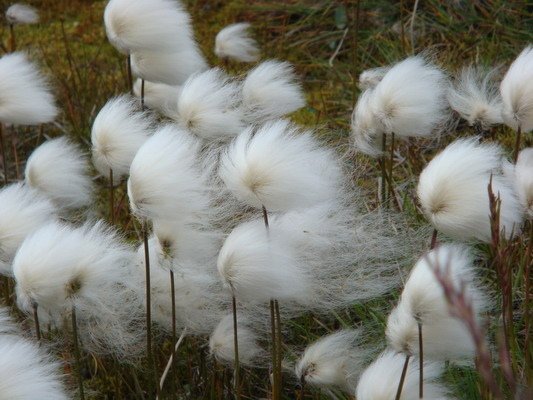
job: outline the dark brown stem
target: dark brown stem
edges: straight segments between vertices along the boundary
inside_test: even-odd
[[[145,108],[145,104],[144,100],[145,94],[145,80],[143,79],[141,79],[141,109],[144,110]]]
[[[240,369],[239,360],[238,337],[238,330],[237,311],[236,298],[234,294],[232,297],[233,325],[234,331],[234,373],[235,395],[236,399],[240,400],[241,396],[240,389]]]
[[[172,269],[170,269],[171,298],[172,316],[172,360],[171,369],[176,359],[176,350],[175,346],[176,346],[177,335],[176,314],[175,284],[174,273]],[[172,399],[176,399],[176,378],[174,372],[172,375],[172,385],[174,390],[172,392]]]
[[[7,161],[5,147],[5,140],[4,135],[3,124],[0,123],[0,142],[2,154],[2,159],[4,175],[4,185],[8,185],[8,174]]]
[[[409,361],[411,356],[407,354],[405,360],[400,379],[398,386],[397,392],[395,398],[395,400],[400,400],[407,372]]]
[[[132,70],[131,63],[131,55],[130,53],[127,57],[127,68],[128,82],[129,88],[131,95],[134,95],[133,84]]]
[[[276,337],[276,322],[275,311],[274,300],[270,300],[270,306],[271,328],[271,335],[272,347],[271,345],[272,352],[271,357],[272,355],[272,400],[278,400],[277,379],[277,365],[278,365],[277,361],[276,342],[277,344]]]
[[[434,249],[437,243],[438,230],[436,229],[434,229],[432,235],[430,246],[430,250]]]
[[[275,313],[276,319],[276,349],[277,353],[276,357],[277,365],[278,381],[277,386],[279,399],[283,398],[282,397],[282,357],[282,342],[281,323],[279,303],[278,300],[274,300]]]
[[[515,143],[514,154],[514,163],[518,162],[517,161],[518,155],[520,151],[521,137],[521,127],[519,124],[517,131],[516,139]]]
[[[113,226],[115,222],[114,201],[114,185],[113,178],[114,180],[113,173],[113,169],[109,168],[109,204],[110,222]]]
[[[391,135],[390,159],[389,170],[388,182],[389,192],[389,197],[393,198],[395,197],[394,193],[393,176],[394,152],[395,142],[395,136],[394,131]]]
[[[41,339],[41,334],[39,321],[38,314],[38,303],[34,301],[32,303],[33,311],[34,323],[35,325],[36,337],[39,342]]]
[[[265,226],[268,230],[269,227],[269,224],[268,213],[264,205],[262,207],[262,212]]]
[[[10,38],[10,52],[15,52],[16,50],[16,40],[15,36],[14,25],[13,24],[9,24]]]
[[[73,342],[74,346],[74,350],[76,361],[76,366],[78,382],[80,400],[84,400],[84,393],[83,380],[81,366],[81,356],[78,341],[77,323],[75,306],[73,304],[71,313],[72,325]]]
[[[386,147],[386,135],[384,132],[382,135],[382,154],[379,161],[381,170],[381,190],[382,188],[381,199],[382,205],[385,205],[387,202],[387,178],[385,153]]]
[[[419,345],[419,398],[423,400],[423,381],[424,377],[423,372],[423,364],[424,360],[423,351],[423,344],[422,327],[422,323],[418,322]]]

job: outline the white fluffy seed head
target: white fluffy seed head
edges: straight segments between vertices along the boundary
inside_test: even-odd
[[[162,83],[144,81],[144,103],[146,107],[155,110],[169,118],[177,107],[177,101],[181,92],[181,86],[173,86]],[[142,83],[141,79],[137,79],[133,85],[134,94],[137,98],[141,98],[142,87],[141,89]]]
[[[360,330],[345,329],[323,337],[318,340],[307,347],[295,367],[295,374],[301,380],[316,387],[336,387],[351,393],[355,390],[358,377],[362,369],[368,355],[368,351],[358,346],[361,335]]]
[[[131,56],[132,71],[136,76],[149,81],[162,83],[170,85],[182,85],[192,74],[204,71],[209,67],[197,47],[192,47],[176,52],[164,52],[148,50],[134,52]]]
[[[131,163],[138,150],[150,135],[154,121],[149,113],[141,111],[137,100],[128,95],[122,95],[109,100],[99,112],[93,123],[91,134],[93,164],[99,173],[105,177],[109,177],[109,170],[112,169],[115,182],[128,175]]]
[[[305,105],[305,97],[301,85],[297,82],[293,67],[290,63],[271,60],[261,63],[249,72],[244,80],[242,87],[242,101],[243,113],[246,120],[251,123],[258,123],[283,117],[301,108]]]
[[[24,53],[19,52],[5,55],[0,60],[0,122],[10,124],[35,125],[52,121],[58,113],[53,95],[51,93],[48,83],[37,67],[37,66],[30,62]]]
[[[70,398],[64,386],[61,374],[61,365],[55,361],[38,345],[14,336],[0,336],[0,372],[1,377],[0,384],[0,399],[10,399],[25,400],[43,398],[54,400],[66,400]]]
[[[257,43],[251,36],[249,31],[250,27],[250,23],[236,23],[225,27],[217,35],[215,41],[215,54],[220,58],[227,58],[242,62],[254,62],[259,59],[260,53]]]
[[[55,218],[56,210],[51,201],[37,191],[21,184],[21,182],[4,187],[0,192],[0,274],[9,276],[12,275],[11,263],[19,246],[21,245],[26,236],[36,230],[41,226]]]
[[[185,83],[182,89],[177,102],[177,108],[171,116],[175,120],[185,129],[204,139],[215,140],[224,140],[237,135],[243,128],[242,113],[239,107],[241,96],[240,85],[233,81],[221,70],[216,67],[207,71],[191,76]]]
[[[386,133],[394,133],[400,137],[428,137],[439,132],[448,117],[446,95],[447,81],[444,73],[421,56],[415,56],[406,59],[391,67],[374,89],[370,101],[370,106],[375,117]]]
[[[229,190],[241,201],[250,206],[258,208],[264,206],[270,211],[285,211],[291,209],[308,207],[335,198],[341,189],[343,178],[339,161],[333,151],[321,145],[309,131],[299,132],[297,127],[284,120],[278,120],[261,125],[255,132],[252,127],[241,133],[222,156],[220,163],[219,175]]]
[[[487,70],[470,66],[463,68],[454,85],[449,88],[447,97],[451,107],[455,111],[472,126],[476,126],[483,130],[488,130],[491,126],[503,123],[501,115],[502,105],[498,89],[494,82],[494,76],[497,72],[497,69]]]
[[[382,132],[380,127],[371,109],[371,98],[373,94],[372,88],[364,91],[359,97],[356,105],[353,111],[351,119],[351,136],[355,149],[363,153],[373,157],[377,157],[382,153],[377,142]]]
[[[226,239],[220,251],[217,262],[218,271],[226,287],[233,292],[238,299],[244,302],[258,303],[276,299],[283,301],[294,301],[301,304],[308,304],[312,302],[313,293],[310,272],[299,260],[295,250],[287,240],[286,236],[283,232],[273,229],[268,231],[261,220],[254,220],[242,224],[235,228]]]
[[[198,140],[186,132],[172,125],[166,125],[157,130],[139,149],[131,165],[128,183],[128,193],[131,208],[136,215],[141,218],[166,220],[171,221],[183,221],[191,217],[205,212],[209,206],[208,189],[198,164],[198,158],[199,144]]]
[[[246,318],[238,314],[237,324],[238,326],[238,341],[239,363],[243,365],[252,367],[264,365],[268,358],[266,352],[259,346],[257,334],[251,329]],[[211,354],[219,361],[230,366],[234,366],[234,336],[233,315],[231,314],[222,318],[210,336],[209,341],[209,349]]]
[[[33,7],[21,3],[17,3],[10,6],[7,10],[5,15],[7,20],[9,24],[34,24],[39,22],[39,16],[37,10]]]
[[[374,88],[383,78],[390,69],[390,67],[376,67],[378,68],[373,68],[363,71],[359,76],[359,81],[358,85],[361,90],[365,90]]]
[[[518,232],[522,219],[522,211],[514,189],[512,179],[502,173],[503,153],[501,148],[494,144],[480,144],[477,137],[456,140],[435,157],[425,168],[420,175],[417,191],[419,200],[426,216],[438,230],[454,238],[465,240],[474,239],[487,242],[491,241],[490,213],[488,187],[492,175],[492,190],[495,196],[499,196],[501,201],[500,218],[500,227],[505,230],[506,237]]]
[[[529,218],[533,218],[533,148],[529,147],[520,151],[514,170],[515,178],[515,184],[519,199]]]
[[[191,46],[194,39],[189,15],[178,0],[110,0],[105,8],[104,19],[107,37],[113,46],[126,55],[136,51],[150,51],[175,52]]]
[[[396,395],[398,384],[402,371],[405,359],[405,355],[388,350],[380,355],[362,374],[357,385],[356,396],[358,400],[394,400]],[[434,381],[440,377],[443,368],[437,363],[424,363],[424,399],[433,400],[444,400],[451,399],[447,393],[448,391],[441,385]],[[417,359],[411,358],[408,367],[400,400],[412,400],[419,398],[419,363]]]
[[[75,306],[82,343],[90,350],[100,353],[110,352],[123,356],[134,352],[142,333],[137,330],[138,324],[142,319],[142,299],[137,293],[141,284],[134,266],[135,253],[117,237],[116,233],[100,222],[95,224],[87,223],[79,228],[55,222],[44,226],[26,238],[16,254],[13,264],[13,270],[16,282],[17,303],[22,310],[32,316],[34,303],[38,305],[39,317],[42,323],[60,324],[64,318],[70,318],[71,308]]]
[[[502,116],[505,123],[515,130],[520,127],[524,133],[533,130],[533,46],[528,45],[520,54],[510,66],[500,85],[500,91],[503,102],[503,107]]]
[[[87,157],[78,146],[64,137],[60,137],[45,142],[35,149],[28,159],[25,170],[25,180],[28,185],[38,190],[51,199],[62,209],[73,209],[88,206],[92,200],[93,183],[88,173],[89,165]]]

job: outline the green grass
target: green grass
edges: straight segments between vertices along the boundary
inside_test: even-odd
[[[345,148],[348,143],[350,115],[359,93],[356,85],[359,73],[367,68],[385,65],[424,50],[431,52],[439,63],[451,72],[466,64],[507,65],[532,38],[533,21],[524,1],[448,1],[428,0],[420,2],[414,25],[415,48],[411,48],[409,25],[413,1],[396,2],[381,0],[364,1],[232,0],[191,0],[186,3],[193,17],[196,35],[210,63],[217,66],[218,61],[213,54],[214,38],[220,28],[232,22],[250,21],[262,48],[264,57],[292,61],[301,77],[307,94],[308,106],[293,116],[296,122],[317,130],[318,134],[331,143]],[[89,146],[91,122],[102,105],[112,96],[127,90],[125,59],[107,43],[103,23],[104,1],[74,0],[27,0],[40,10],[42,19],[38,26],[16,27],[18,49],[28,50],[43,66],[53,83],[62,112],[57,124],[38,129],[29,129],[14,138],[21,171],[26,157],[43,137],[67,134]],[[293,321],[285,343],[302,346],[336,328],[358,324],[374,332],[373,344],[381,347],[385,346],[384,331],[386,316],[398,295],[394,294],[359,305],[318,323],[310,316]],[[208,360],[203,340],[190,338],[179,352],[177,372],[179,392],[183,398],[199,399],[230,398],[221,388],[230,386],[228,371]],[[115,360],[86,355],[86,386],[93,398],[136,398],[135,381],[146,384],[148,375],[142,366],[119,365]],[[404,212],[414,226],[424,221],[412,200],[418,173],[435,151],[418,144],[413,148],[418,160],[402,160],[395,168],[395,181],[403,185],[405,196]],[[527,241],[526,237],[515,245],[522,257],[514,273],[516,341],[513,351],[517,375],[531,379],[533,374],[522,351],[525,334],[522,307],[524,297],[522,268],[527,268],[525,256]],[[458,399],[470,400],[481,398],[479,377],[472,367],[450,367],[444,376]],[[360,173],[358,183],[367,190],[369,207],[375,206],[376,178],[380,174],[374,161],[364,156],[357,156],[350,161]],[[266,397],[265,370],[246,370],[243,375],[246,382],[244,393],[252,398]],[[498,128],[495,140],[511,149],[515,134],[505,128]],[[156,356],[160,372],[170,351],[169,342],[160,342]],[[483,265],[486,282],[497,294],[498,281],[491,265]],[[286,398],[294,398],[294,381],[286,374]],[[230,63],[229,71],[242,75],[250,66]],[[466,128],[442,140],[441,147],[458,135],[471,134]],[[497,311],[491,317],[491,338],[496,338]],[[101,216],[105,217],[105,199],[102,195],[96,202]],[[8,47],[8,30],[4,27],[0,34],[4,47]],[[329,398],[317,392],[307,394],[306,399]],[[59,354],[69,362],[72,354],[66,349]],[[398,150],[407,155],[406,147],[403,143]],[[526,145],[532,145],[531,134],[526,140]],[[15,158],[14,152],[8,156],[12,164]],[[339,50],[335,58],[329,61],[339,45]],[[18,171],[13,166],[12,177]],[[404,23],[403,36],[400,20]]]

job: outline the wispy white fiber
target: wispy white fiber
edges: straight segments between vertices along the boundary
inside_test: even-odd
[[[351,119],[351,137],[355,148],[364,154],[374,157],[381,155],[381,150],[379,147],[378,140],[381,139],[382,129],[379,125],[372,111],[370,103],[373,92],[371,88],[363,92],[359,97],[356,105],[353,111]]]
[[[84,152],[75,144],[65,137],[60,137],[45,142],[35,149],[28,159],[25,170],[25,180],[28,185],[40,191],[54,201],[60,208],[69,209],[78,208],[90,205],[92,201],[93,184],[89,172],[89,162]]]
[[[396,395],[398,384],[402,371],[405,359],[405,355],[388,350],[384,352],[364,371],[359,380],[355,394],[358,400],[394,400]],[[437,363],[425,363],[423,369],[424,373],[424,399],[431,400],[444,400],[453,399],[448,394],[448,390],[440,384],[434,381],[440,377],[443,368]],[[409,363],[405,380],[400,400],[413,400],[419,398],[419,365],[418,360],[412,358]]]
[[[482,130],[487,130],[492,126],[503,123],[501,114],[502,108],[501,100],[497,86],[494,81],[494,76],[497,72],[497,69],[489,70],[470,66],[463,68],[454,85],[449,88],[447,97],[451,107],[455,111],[472,126],[477,126]]]
[[[368,356],[368,350],[359,346],[359,343],[361,334],[360,330],[350,329],[344,329],[321,338],[307,347],[295,366],[295,373],[298,378],[313,386],[322,387],[333,386],[352,393],[355,390],[358,378],[362,370]]]
[[[243,113],[246,120],[251,123],[258,123],[283,117],[305,106],[305,97],[301,85],[297,80],[293,67],[290,63],[272,60],[261,63],[249,72],[243,82],[242,89],[242,101]]]
[[[249,30],[251,25],[248,23],[236,23],[224,27],[217,35],[215,41],[215,53],[218,57],[223,59],[226,58],[242,62],[254,62],[258,60],[260,55],[260,51],[257,43],[251,36]]]
[[[183,86],[177,103],[177,108],[171,116],[175,120],[184,128],[202,138],[212,140],[225,140],[237,135],[243,128],[242,113],[239,107],[241,96],[240,85],[233,81],[221,70],[217,68],[213,68],[202,73],[196,74],[190,77]]]
[[[144,84],[144,103],[146,107],[154,110],[168,117],[170,116],[177,106],[177,101],[181,91],[181,86],[172,86],[161,83],[145,81]],[[140,99],[141,95],[141,79],[137,79],[135,82],[133,87],[135,96]]]
[[[338,159],[334,151],[320,144],[309,131],[300,132],[297,127],[284,120],[278,120],[261,125],[256,131],[251,127],[240,134],[221,157],[219,174],[227,187],[239,200],[250,206],[258,208],[265,206],[269,212],[308,207],[336,197],[342,186],[343,177]]]
[[[34,24],[39,22],[39,16],[38,12],[35,8],[25,4],[17,3],[10,6],[7,10],[5,15],[7,20],[9,24]]]
[[[524,133],[533,130],[533,46],[528,45],[520,54],[510,66],[500,85],[500,91],[503,102],[503,107],[502,116],[506,124],[516,130],[519,126]]]
[[[415,56],[406,59],[392,66],[375,87],[369,102],[372,111],[386,133],[394,133],[401,137],[427,137],[437,134],[448,118],[446,94],[447,80],[444,73],[438,68],[430,63],[423,56]]]
[[[99,112],[93,123],[91,134],[92,150],[92,157],[95,168],[105,177],[109,177],[109,170],[112,169],[114,180],[118,181],[124,176],[128,176],[131,163],[138,150],[146,140],[152,131],[154,120],[149,113],[141,111],[137,100],[128,95],[122,95],[109,100]]]
[[[52,220],[56,217],[56,208],[48,199],[37,191],[26,186],[20,183],[16,183],[5,187],[0,190],[0,274],[9,276],[12,275],[11,263],[15,255],[16,251],[27,235],[38,229],[42,225]]]
[[[500,218],[500,227],[505,230],[506,237],[518,232],[522,219],[522,211],[515,192],[513,183],[511,178],[503,174],[503,152],[500,146],[488,143],[480,144],[477,137],[466,139],[459,139],[448,146],[427,165],[420,175],[417,192],[424,213],[436,229],[456,239],[467,240],[474,239],[487,242],[491,241],[490,216],[488,186],[492,175],[492,190],[495,196],[499,196],[501,201]]]
[[[239,363],[243,365],[252,367],[261,366],[268,359],[268,355],[265,350],[260,347],[258,343],[258,336],[249,325],[245,316],[238,315],[237,324],[238,322],[238,341]],[[233,367],[235,357],[234,348],[234,338],[233,315],[230,314],[223,317],[211,334],[209,340],[209,346],[210,352],[218,361]]]
[[[359,76],[359,81],[358,85],[361,90],[365,90],[374,88],[383,78],[390,69],[390,67],[378,67],[374,68],[368,69],[362,72]]]
[[[0,121],[3,123],[22,125],[33,125],[50,122],[57,116],[58,110],[55,105],[55,101],[47,81],[39,70],[37,66],[30,61],[25,54],[21,52],[7,54],[0,58]]]
[[[8,308],[4,306],[0,306],[0,341],[3,335],[18,335],[20,334],[19,330],[13,321],[9,314]]]
[[[517,190],[519,200],[527,214],[529,215],[529,219],[533,217],[533,149],[532,147],[521,150],[518,156],[517,162],[514,169],[516,190]]]

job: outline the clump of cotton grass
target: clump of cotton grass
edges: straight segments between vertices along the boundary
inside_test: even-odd
[[[127,176],[133,159],[138,150],[146,140],[151,133],[154,123],[153,117],[148,112],[142,112],[134,98],[128,95],[121,95],[109,100],[99,112],[93,123],[91,134],[93,164],[99,173],[108,178],[112,169],[114,183],[118,183],[122,177]]]
[[[21,3],[17,3],[10,6],[7,10],[5,15],[7,20],[10,25],[33,24],[39,22],[39,16],[37,10],[33,7]]]
[[[173,52],[165,52],[146,50],[134,52],[131,58],[132,72],[137,76],[145,80],[162,83],[170,85],[182,85],[192,74],[204,71],[209,68],[206,61],[196,47],[192,47],[185,50]]]
[[[514,155],[515,162],[520,149],[521,133],[526,133],[533,130],[533,46],[528,45],[520,54],[510,66],[500,85],[500,91],[503,103],[502,117],[505,124],[517,131]]]
[[[257,61],[260,56],[260,51],[257,43],[251,36],[249,31],[251,26],[249,23],[235,23],[225,27],[216,35],[215,44],[215,54],[222,59],[231,59],[236,61],[249,63]]]
[[[488,187],[490,182],[495,196],[501,199],[500,216],[500,225],[507,238],[518,232],[522,219],[522,211],[514,189],[512,179],[502,172],[504,158],[502,148],[495,144],[481,144],[476,137],[456,140],[430,161],[420,175],[417,191],[419,200],[425,215],[436,229],[453,238],[464,240],[477,240],[487,242],[491,241],[490,206]]]
[[[214,68],[191,76],[183,86],[177,102],[177,108],[171,113],[171,117],[184,128],[203,139],[223,141],[235,136],[243,130],[242,113],[239,107],[241,96],[240,85],[230,79],[221,69]]]
[[[358,85],[361,90],[365,90],[374,88],[383,78],[390,69],[387,65],[386,67],[379,67],[368,69],[362,72],[359,76],[359,80]]]
[[[355,390],[358,377],[362,370],[368,356],[368,350],[359,346],[359,342],[361,338],[361,331],[354,329],[344,329],[321,338],[307,347],[295,366],[295,373],[302,383],[307,383],[314,386],[321,387],[331,387],[338,388],[347,392],[351,393]]]
[[[0,274],[8,276],[12,275],[11,263],[19,246],[21,245],[26,236],[36,230],[44,224],[56,218],[56,209],[52,202],[42,195],[37,191],[26,186],[21,183],[17,183],[6,186],[0,190]]]
[[[298,208],[303,208],[327,201],[337,195],[342,186],[343,177],[340,165],[334,151],[323,146],[315,139],[310,131],[300,132],[296,126],[284,120],[278,120],[261,125],[256,131],[252,126],[241,133],[222,156],[220,163],[219,175],[234,196],[247,205],[260,209],[264,207],[269,211],[282,211]]]
[[[239,314],[237,319],[238,321],[238,340],[239,360],[240,364],[251,367],[264,367],[264,364],[268,358],[266,351],[260,347],[259,342],[260,336],[253,329],[246,316]],[[220,321],[212,332],[209,339],[209,348],[211,355],[215,357],[219,362],[232,366],[235,362],[233,321],[233,315],[226,315]]]
[[[526,148],[520,152],[514,169],[515,185],[518,195],[519,200],[530,219],[533,217],[533,148]]]
[[[494,76],[497,72],[497,69],[488,70],[478,67],[469,66],[462,69],[460,74],[454,84],[449,88],[447,97],[451,108],[467,121],[469,125],[474,127],[477,133],[483,133],[493,126],[503,123],[501,114],[502,106],[501,100],[498,89],[494,82]]]
[[[388,349],[380,355],[372,364],[370,364],[360,377],[355,394],[358,400],[391,400],[395,399],[398,382],[400,378],[404,364],[404,356]],[[448,394],[448,390],[436,381],[442,375],[442,367],[437,363],[424,363],[425,376],[424,381],[425,389],[424,398],[434,400],[444,400],[451,399]],[[414,359],[409,365],[407,369],[402,393],[398,400],[410,400],[419,398],[418,387],[419,387],[418,360]]]
[[[15,336],[7,336],[0,336],[0,374],[2,378],[0,382],[0,392],[3,399],[27,400],[41,398],[45,395],[48,400],[66,400],[70,398],[63,382],[60,363],[54,360],[38,345]]]
[[[120,240],[116,233],[99,221],[95,224],[87,223],[80,227],[54,222],[46,225],[27,237],[20,247],[13,262],[13,271],[16,282],[17,303],[20,309],[31,315],[37,304],[39,321],[60,327],[64,319],[70,319],[72,312],[76,313],[77,328],[82,344],[88,351],[100,354],[113,354],[121,358],[134,357],[139,351],[143,334],[139,327],[139,323],[142,319],[142,299],[137,295],[140,281],[134,267],[135,257],[134,251]]]
[[[0,122],[5,124],[28,125],[33,125],[50,122],[56,117],[58,110],[55,105],[54,97],[51,92],[48,83],[36,65],[29,61],[27,57],[24,53],[19,52],[8,54],[0,58]]]
[[[351,136],[353,145],[355,149],[363,153],[372,157],[376,157],[382,155],[382,151],[378,142],[378,138],[382,133],[381,129],[378,125],[375,117],[370,108],[370,100],[372,96],[372,89],[367,89],[359,97],[356,105],[353,111],[351,119]]]
[[[168,117],[172,114],[172,110],[175,110],[177,106],[177,101],[181,92],[181,86],[174,86],[161,83],[145,81],[144,84],[144,104],[147,108],[152,109]],[[136,97],[140,98],[142,89],[142,79],[137,79],[133,86],[133,92]]]
[[[292,65],[287,62],[282,62],[271,60],[263,62],[250,71],[248,73],[242,84],[242,107],[245,120],[251,123],[259,123],[283,117],[301,108],[305,105],[305,97],[301,85],[297,80]]]
[[[46,141],[35,149],[28,159],[25,170],[25,182],[51,199],[61,209],[75,209],[90,205],[92,201],[93,183],[88,173],[89,165],[87,157],[78,146],[65,137],[61,137]]]

